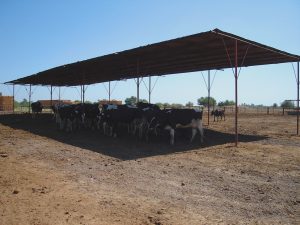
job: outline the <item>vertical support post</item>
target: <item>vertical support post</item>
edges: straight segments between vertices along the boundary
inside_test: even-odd
[[[148,102],[151,103],[151,76],[149,76],[149,88],[148,86],[149,97]]]
[[[15,84],[13,84],[13,114],[15,111]]]
[[[237,40],[235,40],[235,76],[234,74],[235,80],[235,145],[237,148],[238,142],[238,56],[237,53],[238,55],[237,47],[238,49]]]
[[[210,81],[210,70],[208,70],[208,124],[209,126],[210,118],[210,90],[211,86]]]
[[[28,112],[31,113],[31,85],[30,83],[29,92],[29,97],[28,108]]]
[[[52,108],[53,102],[53,87],[51,84],[50,89],[50,105]]]
[[[86,102],[85,101],[85,85],[83,85],[82,88],[83,89],[82,96],[82,103]]]
[[[300,114],[299,107],[299,86],[300,82],[299,77],[299,62],[297,62],[297,135],[299,135],[299,112]]]
[[[82,104],[82,85],[80,85],[80,101]]]
[[[59,106],[61,103],[61,87],[59,87]]]
[[[137,79],[137,84],[136,82],[137,86],[137,104],[139,101],[139,88],[140,84],[139,77]]]
[[[109,97],[109,104],[111,100],[111,82],[109,80],[109,89],[108,93]]]
[[[137,102],[136,103],[140,102],[139,101],[139,91],[140,81],[138,75],[139,77],[139,58],[137,61],[137,82],[136,80],[137,88]]]

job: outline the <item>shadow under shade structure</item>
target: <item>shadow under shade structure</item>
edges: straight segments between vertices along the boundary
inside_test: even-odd
[[[36,118],[32,118],[30,114],[9,114],[9,115],[0,115],[0,123],[15,129],[19,129],[27,131],[37,135],[42,136],[70,145],[99,153],[123,160],[132,160],[152,156],[169,154],[194,150],[201,148],[215,146],[233,142],[235,135],[216,131],[209,129],[204,129],[204,143],[201,144],[199,134],[197,134],[193,142],[194,143],[189,143],[189,135],[180,131],[182,135],[175,136],[175,145],[171,146],[167,135],[160,137],[156,137],[152,136],[148,142],[123,133],[117,138],[105,136],[99,131],[95,131],[84,129],[70,133],[58,130],[51,114],[39,114]],[[239,142],[249,142],[262,140],[268,138],[263,136],[249,135],[243,135],[239,134]]]

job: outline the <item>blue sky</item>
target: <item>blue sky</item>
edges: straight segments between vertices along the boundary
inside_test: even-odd
[[[71,0],[49,1],[30,0],[24,1],[0,0],[0,83],[15,79],[57,66],[139,46],[210,30],[217,28],[300,56],[300,0],[275,1],[267,0],[228,0],[224,1],[186,0],[182,1],[176,0],[139,0],[81,1]],[[296,83],[292,64],[281,64],[242,68],[239,80],[239,103],[249,103],[270,105],[281,102],[286,99],[296,99]],[[152,102],[173,102],[185,104],[189,101],[196,103],[197,98],[207,95],[206,87],[200,72],[195,73],[171,75],[159,78],[152,94]],[[211,94],[217,101],[234,100],[234,78],[231,70],[216,72]],[[118,82],[111,98],[123,100],[128,97],[136,94],[136,87],[133,80]],[[108,97],[103,83],[89,86],[86,92],[86,99],[94,101]],[[33,87],[33,100],[46,99],[50,98],[49,90],[45,87]],[[81,99],[77,88],[61,88],[62,99]],[[16,98],[20,100],[28,97],[24,87],[16,86]],[[0,85],[0,93],[5,94],[12,94],[12,88],[4,85]],[[140,91],[141,98],[148,98],[146,89],[142,83]],[[54,94],[55,99],[58,95],[57,88]],[[207,77],[207,71],[202,73]]]

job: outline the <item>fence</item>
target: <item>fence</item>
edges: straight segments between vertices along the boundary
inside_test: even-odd
[[[296,108],[291,108],[273,107],[257,106],[251,107],[239,106],[238,109],[238,113],[241,114],[248,114],[267,115],[287,115],[292,114],[296,112]],[[235,113],[235,107],[233,106],[227,106],[225,107],[220,107],[221,109],[225,109],[225,112],[228,114]]]

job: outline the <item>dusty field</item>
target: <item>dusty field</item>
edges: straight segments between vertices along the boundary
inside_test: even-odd
[[[34,120],[25,115],[0,116],[0,225],[28,224],[32,225],[57,224],[227,224],[300,224],[300,137],[295,136],[295,117],[287,116],[261,116],[249,115],[241,116],[239,127],[241,132],[239,148],[233,147],[233,118],[229,117],[225,122],[212,122],[210,127],[205,130],[205,143],[201,146],[198,139],[192,144],[188,144],[186,139],[179,139],[174,147],[170,147],[165,140],[155,140],[150,144],[125,136],[116,139],[104,137],[99,133],[87,131],[69,134],[57,131],[48,114]]]

